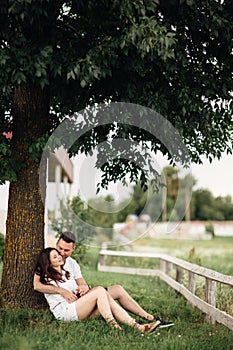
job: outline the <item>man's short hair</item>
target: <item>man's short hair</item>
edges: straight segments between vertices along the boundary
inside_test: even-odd
[[[60,235],[59,240],[62,239],[66,242],[69,243],[75,243],[75,236],[72,232],[68,231],[67,231],[65,232],[64,232]]]

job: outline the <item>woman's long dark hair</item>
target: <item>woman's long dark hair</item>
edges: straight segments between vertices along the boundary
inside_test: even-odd
[[[51,251],[55,250],[59,253],[57,249],[55,248],[49,247],[42,250],[39,255],[37,261],[35,268],[35,273],[40,276],[40,282],[44,284],[49,284],[49,281],[54,280],[52,281],[60,282],[64,282],[63,277],[62,279],[62,274],[55,269],[51,266],[50,255]],[[70,277],[70,273],[67,271],[61,266],[62,270],[66,271],[65,272],[65,275],[67,279]]]

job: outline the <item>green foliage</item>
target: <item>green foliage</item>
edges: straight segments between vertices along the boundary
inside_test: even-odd
[[[111,240],[113,224],[117,222],[124,222],[129,214],[134,214],[138,216],[142,214],[147,214],[151,217],[152,221],[162,221],[163,217],[162,202],[162,192],[154,193],[151,191],[144,191],[141,187],[139,183],[132,187],[132,194],[127,198],[118,203],[114,201],[114,198],[110,196],[104,197],[97,197],[88,201],[86,222],[94,229],[96,236],[103,240]],[[233,220],[233,205],[231,196],[214,198],[210,191],[204,190],[198,190],[194,191],[186,186],[193,186],[197,181],[190,175],[180,179],[178,175],[177,170],[173,170],[172,167],[166,167],[163,171],[166,178],[167,193],[166,204],[167,218],[170,218],[173,211],[173,220],[185,220],[184,214],[185,210],[185,201],[181,201],[174,212],[174,208],[177,198],[178,189],[180,191],[179,195],[185,199],[185,193],[188,189],[192,195],[190,204],[191,220]],[[206,231],[211,233],[214,237],[211,221],[206,227]],[[178,188],[178,182],[180,187]]]
[[[38,193],[38,187],[25,188],[24,200],[20,194],[20,184],[25,183],[30,175],[31,184],[38,184],[38,173],[34,171],[38,164],[45,139],[53,133],[61,121],[88,106],[108,101],[117,101],[133,103],[148,107],[164,116],[180,134],[188,152],[183,152],[177,145],[177,134],[171,131],[169,127],[159,129],[159,137],[154,137],[153,128],[156,117],[149,121],[147,109],[138,116],[128,110],[124,115],[124,123],[119,123],[119,115],[108,113],[104,121],[101,112],[84,116],[85,121],[75,125],[75,131],[84,129],[84,124],[95,121],[95,127],[79,138],[69,151],[70,155],[92,152],[94,147],[102,143],[100,155],[97,164],[103,173],[101,185],[105,187],[112,181],[120,180],[124,182],[129,177],[131,182],[139,181],[145,190],[150,176],[153,172],[151,152],[161,151],[172,164],[179,158],[183,162],[201,162],[201,155],[220,158],[222,151],[232,152],[232,47],[233,27],[232,20],[233,4],[231,0],[219,1],[175,1],[153,0],[127,1],[95,0],[85,1],[79,0],[65,1],[43,0],[1,0],[0,5],[0,159],[1,163],[0,184],[8,180],[14,182],[14,197],[10,195],[8,227],[16,229],[7,230],[9,240],[22,232],[25,223],[35,217],[34,231],[43,218],[42,207],[30,205],[31,191]],[[142,152],[135,147],[129,147],[132,157],[128,157],[127,148],[115,150],[114,140],[120,139],[131,140],[131,145],[137,143],[144,147]],[[20,279],[20,268],[15,271],[15,264],[9,263],[10,275]],[[160,138],[161,134],[172,142],[172,151],[167,149]],[[24,208],[26,215],[20,216],[16,227],[14,214],[19,212],[19,206]],[[24,242],[24,254],[31,254],[31,247]],[[12,139],[6,140],[4,134],[12,131]],[[16,254],[22,255],[21,246],[15,246]],[[140,128],[128,123],[131,117]],[[24,285],[31,283],[31,275]],[[5,294],[9,291],[9,286],[5,285]],[[28,231],[29,238],[33,238],[33,233]],[[64,148],[71,147],[65,141]],[[68,136],[74,130],[68,129]],[[60,146],[64,139],[61,134]],[[80,241],[87,237],[86,232]],[[10,280],[3,278],[10,284]]]
[[[109,196],[93,198],[88,201],[88,206],[89,218],[88,223],[96,227],[111,228],[112,228],[114,223],[116,222],[117,216],[117,205],[114,200],[114,199],[111,195],[107,195]]]
[[[185,205],[186,205],[185,201],[180,201],[176,207],[176,211],[174,211],[174,207],[177,200],[178,190],[181,197],[184,198],[188,189],[188,193],[192,194],[190,205],[191,220],[233,220],[233,204],[231,196],[221,197],[217,197],[215,198],[209,190],[199,189],[201,190],[192,191],[192,187],[196,184],[196,180],[190,175],[183,178],[179,178],[177,171],[171,167],[167,167],[161,172],[165,174],[166,190],[167,195],[166,198],[166,206],[167,218],[170,218],[173,211],[173,220],[184,220]],[[139,184],[138,184],[133,187],[133,192],[128,205],[124,207],[124,201],[128,203],[128,198],[118,205],[124,208],[118,213],[117,218],[118,222],[123,222],[128,214],[135,214],[139,216],[141,213],[150,215],[152,221],[162,220],[162,194],[160,190],[157,194],[148,191],[144,191]]]
[[[88,248],[88,245],[93,237],[95,232],[92,226],[86,225],[89,215],[88,211],[85,208],[84,202],[78,197],[75,197],[71,200],[67,200],[65,204],[61,199],[60,204],[60,218],[51,218],[51,226],[54,231],[58,232],[57,235],[58,236],[65,231],[70,231],[74,233],[76,237],[76,248],[74,254],[74,258],[80,261],[84,262],[86,253]]]
[[[147,190],[146,193],[141,187],[139,183],[133,187],[133,189],[132,198],[129,204],[126,208],[125,217],[126,218],[128,214],[134,214],[139,216],[141,213],[145,205],[147,198],[148,194]]]
[[[113,1],[76,1],[62,2],[29,0],[9,1],[3,0],[0,6],[0,38],[1,42],[0,55],[0,90],[1,94],[0,131],[12,131],[17,121],[14,117],[13,96],[16,88],[26,85],[31,88],[39,86],[43,89],[49,86],[47,94],[50,101],[50,112],[48,129],[41,139],[51,133],[64,117],[78,111],[91,103],[107,101],[124,101],[136,103],[153,109],[160,113],[172,123],[182,136],[184,142],[189,150],[192,161],[200,162],[200,155],[205,154],[210,158],[219,157],[224,150],[231,152],[232,129],[231,96],[231,83],[232,17],[232,2],[228,0],[223,2],[198,0],[198,5],[192,1],[166,1],[160,0],[111,2]],[[144,187],[148,179],[146,174],[141,174],[133,162],[129,162],[119,156],[115,161],[114,168],[110,157],[102,170],[109,175],[104,178],[103,185],[107,184],[112,178],[120,178],[130,173],[133,179],[139,178]],[[151,134],[132,128],[124,128],[126,138],[141,141],[151,141],[151,147],[153,151],[159,150],[170,159],[173,157],[160,141]],[[113,120],[109,118],[110,128],[95,129],[90,138],[83,137],[72,149],[73,155],[80,150],[85,151],[101,137],[106,140],[108,133],[111,133]],[[1,163],[7,162],[0,174],[0,181],[15,180],[18,169],[16,165],[9,161],[11,154],[0,149]],[[33,160],[37,161],[43,146],[42,140],[35,135],[28,141]]]
[[[0,262],[3,261],[4,250],[5,242],[5,237],[4,235],[0,233]]]
[[[229,196],[223,197],[216,197],[215,199],[209,190],[201,190],[201,189],[194,192],[193,195],[195,202],[195,208],[194,213],[192,219],[199,220],[232,220],[233,208],[232,200]]]
[[[211,233],[211,234],[214,239],[215,234],[214,230],[214,226],[213,226],[212,222],[210,222],[205,226],[205,230],[207,233]]]
[[[52,218],[52,227],[56,232],[61,232],[67,229],[75,233],[79,242],[78,246],[79,252],[77,256],[81,253],[80,248],[85,249],[86,245],[91,242],[97,243],[101,243],[101,240],[112,239],[112,229],[115,222],[119,221],[118,217],[120,212],[118,211],[119,204],[115,203],[112,196],[98,197],[94,199],[90,199],[86,205],[79,196],[75,196],[65,204],[61,203],[60,208],[61,218],[58,219]]]
[[[40,161],[41,155],[45,147],[46,143],[48,140],[48,135],[46,135],[41,138],[37,138],[36,140],[30,142],[30,139],[29,142],[30,146],[29,147],[29,151],[30,157],[33,161],[38,162]]]
[[[6,180],[12,181],[16,180],[17,176],[16,173],[19,168],[16,164],[12,162],[11,157],[11,151],[9,146],[10,144],[9,140],[8,140],[4,137],[0,135],[0,159],[1,163],[0,174],[0,185],[5,183]],[[2,128],[0,126],[0,132]]]

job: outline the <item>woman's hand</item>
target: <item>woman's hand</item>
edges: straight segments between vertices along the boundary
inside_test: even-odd
[[[81,297],[87,293],[88,293],[90,288],[89,289],[89,285],[85,284],[81,285],[79,285],[76,289],[78,297]]]
[[[70,291],[63,288],[59,288],[61,289],[59,294],[69,303],[71,303],[77,300],[78,299],[77,295]]]

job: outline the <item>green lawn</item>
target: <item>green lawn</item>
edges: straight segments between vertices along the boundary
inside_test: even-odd
[[[96,267],[97,258],[95,249],[90,249],[88,256],[89,264],[82,268],[84,276],[90,284],[107,286],[113,284],[122,284],[137,301],[147,310],[175,322],[175,326],[168,330],[163,329],[156,333],[150,335],[142,336],[135,330],[123,325],[123,331],[110,330],[108,326],[101,318],[81,322],[65,323],[56,321],[49,312],[43,312],[27,310],[0,310],[0,349],[9,350],[81,350],[128,350],[150,349],[169,350],[212,350],[233,349],[233,332],[224,326],[218,324],[214,326],[205,322],[203,313],[187,305],[186,300],[163,282],[156,277],[136,276],[121,274],[97,272]],[[176,250],[181,246],[180,242],[160,242],[156,244],[165,247],[170,246],[171,250]],[[219,240],[214,247],[214,242],[204,243],[200,242],[200,246],[206,245],[204,251],[211,248],[214,252],[220,244]],[[194,241],[187,243],[187,251],[194,244],[197,248],[198,243]],[[227,245],[223,239],[221,246],[229,246],[233,241],[228,241]],[[211,262],[217,266],[216,258]],[[202,262],[205,257],[201,256]]]
[[[111,275],[107,273],[103,273],[87,270],[85,272],[86,278],[94,285],[98,284],[107,285],[114,283],[121,283],[137,300],[142,305],[148,310],[170,320],[174,320],[175,326],[168,330],[164,329],[154,334],[142,336],[130,327],[124,326],[122,332],[118,331],[110,330],[107,324],[100,318],[77,323],[76,322],[67,324],[57,321],[47,312],[43,313],[24,310],[12,312],[13,311],[1,311],[0,326],[0,349],[9,350],[27,350],[31,349],[40,350],[89,349],[123,350],[132,349],[136,350],[143,349],[158,349],[162,350],[169,349],[207,350],[228,349],[232,349],[233,345],[232,331],[223,326],[219,325],[213,326],[204,322],[204,317],[200,312],[187,305],[185,299],[179,295],[165,284],[156,278],[143,276],[133,276],[117,274]]]
[[[134,250],[141,251],[152,251],[166,254],[174,256],[215,270],[222,273],[226,274],[233,275],[232,250],[233,252],[233,237],[216,237],[212,240],[172,240],[153,239],[146,237],[135,241]]]

